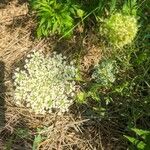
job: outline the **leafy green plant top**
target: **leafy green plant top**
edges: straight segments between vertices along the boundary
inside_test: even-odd
[[[140,129],[136,128],[131,128],[131,130],[135,132],[137,135],[137,137],[132,137],[125,135],[123,136],[125,137],[132,143],[134,147],[131,147],[131,149],[144,150],[149,150],[150,148],[150,131]]]
[[[92,78],[96,80],[95,81],[103,86],[107,86],[112,85],[110,84],[114,82],[116,78],[115,77],[115,73],[117,73],[117,69],[116,62],[113,60],[104,60],[104,61],[96,66],[95,65],[95,69],[92,75]]]
[[[36,10],[39,22],[37,30],[37,36],[39,37],[51,35],[55,34],[62,35],[70,36],[71,35],[73,31],[72,29],[74,25],[74,18],[77,17],[83,17],[83,12],[79,7],[79,6],[72,3],[70,2],[72,1],[67,1],[49,0],[31,0],[32,4],[34,10]]]
[[[25,106],[31,108],[31,110],[37,114],[44,114],[47,112],[51,113],[53,109],[61,113],[68,111],[69,106],[73,104],[73,100],[75,92],[75,82],[72,80],[74,79],[76,74],[76,70],[72,63],[68,66],[67,64],[64,57],[60,54],[59,55],[55,53],[50,57],[44,57],[41,53],[37,52],[32,53],[34,54],[29,54],[27,57],[25,67],[24,65],[24,70],[20,70],[19,68],[16,69],[13,77],[14,79],[14,84],[15,88],[14,95],[14,100],[17,105],[21,106]]]
[[[127,44],[130,44],[132,42],[136,35],[138,30],[137,20],[134,16],[124,15],[120,13],[117,13],[112,15],[111,14],[110,18],[109,18],[105,20],[101,30],[104,35],[108,40],[110,43],[111,44],[115,46],[120,48]]]

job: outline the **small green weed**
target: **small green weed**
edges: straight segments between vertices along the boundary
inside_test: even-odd
[[[43,137],[41,133],[43,132],[41,131],[44,131],[44,129],[37,128],[37,133],[34,138],[32,149],[33,150],[38,150],[39,148],[40,143],[45,139],[44,135]]]
[[[29,138],[31,137],[29,131],[29,129],[25,128],[26,129],[21,128],[17,128],[15,132],[15,134],[16,134],[18,138],[24,139]]]

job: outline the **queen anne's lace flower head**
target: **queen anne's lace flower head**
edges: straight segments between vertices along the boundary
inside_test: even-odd
[[[92,77],[95,81],[103,86],[108,86],[112,84],[115,80],[116,79],[115,76],[116,72],[117,74],[117,69],[116,62],[113,60],[104,60],[103,62],[95,66],[95,69],[92,75]]]
[[[104,35],[109,41],[112,45],[119,47],[123,47],[124,45],[129,44],[132,42],[136,35],[138,30],[137,20],[134,16],[130,16],[124,15],[120,13],[116,13],[116,14],[111,15],[111,17],[105,20],[102,28],[100,29]]]
[[[67,65],[67,64],[63,56],[60,54],[53,53],[52,57],[44,57],[41,53],[37,52],[32,53],[34,54],[29,54],[26,59],[25,62],[24,70],[20,70],[19,68],[16,69],[14,75],[14,84],[15,88],[14,97],[15,102],[20,106],[25,106],[31,108],[31,110],[38,114],[43,114],[47,112],[51,113],[53,109],[59,111],[57,112],[62,113],[68,111],[69,106],[73,104],[73,99],[75,92],[75,82],[71,79],[74,79],[76,74],[76,70],[73,64]]]

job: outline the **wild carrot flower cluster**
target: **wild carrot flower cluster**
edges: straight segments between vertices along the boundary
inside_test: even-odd
[[[92,78],[96,80],[95,81],[103,86],[108,87],[106,86],[112,85],[110,84],[114,82],[116,78],[115,77],[116,72],[117,74],[117,69],[116,62],[112,60],[104,60],[104,61],[96,66],[95,65],[95,69],[92,75]]]
[[[120,48],[127,44],[130,44],[132,42],[136,35],[138,30],[137,20],[134,16],[130,16],[119,13],[117,13],[112,15],[111,16],[111,17],[105,20],[104,23],[103,28],[102,26],[101,30],[104,35],[109,41],[111,44]]]
[[[64,57],[60,54],[53,53],[52,57],[46,56],[48,57],[44,57],[44,55],[38,52],[34,52],[31,54],[27,55],[27,59],[25,61],[24,70],[22,70],[18,68],[16,69],[13,77],[14,81],[15,90],[14,95],[14,100],[17,105],[21,106],[25,106],[31,108],[31,110],[37,114],[44,114],[47,112],[51,113],[53,110],[57,111],[61,113],[68,111],[69,106],[73,104],[73,99],[75,92],[75,82],[72,80],[74,79],[76,74],[76,70],[72,62],[68,66],[65,57]]]

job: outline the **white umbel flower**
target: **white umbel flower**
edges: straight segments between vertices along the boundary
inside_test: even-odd
[[[61,54],[58,55],[54,52],[52,57],[44,57],[41,53],[37,52],[33,52],[33,54],[28,55],[26,60],[25,63],[24,70],[20,70],[19,68],[16,69],[13,77],[14,81],[15,90],[14,95],[14,100],[17,105],[22,106],[24,105],[31,108],[31,110],[37,114],[44,114],[47,112],[51,113],[53,109],[58,111],[59,113],[60,114],[64,112],[68,111],[69,106],[73,104],[73,98],[75,91],[75,82],[72,80],[74,79],[76,74],[76,70],[72,63],[68,66],[65,60]]]
[[[95,69],[92,75],[92,77],[95,81],[103,86],[106,86],[104,87],[111,85],[114,81],[115,83],[116,76],[115,78],[115,74],[116,74],[118,70],[117,69],[116,61],[110,60],[104,60],[104,61],[96,66],[95,65]]]

